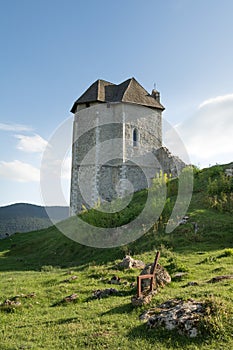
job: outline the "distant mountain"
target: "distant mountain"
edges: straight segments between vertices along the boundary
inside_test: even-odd
[[[61,206],[54,206],[46,207],[40,206],[24,203],[19,203],[7,206],[0,207],[0,238],[3,238],[9,235],[13,234],[17,232],[27,232],[41,229],[46,228],[50,226],[54,223],[66,219],[69,215],[69,207]]]

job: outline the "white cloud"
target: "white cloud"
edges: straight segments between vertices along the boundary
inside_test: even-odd
[[[218,104],[228,102],[233,102],[233,94],[228,94],[226,95],[219,96],[212,98],[208,99],[204,101],[199,105],[199,109],[200,109],[208,105]]]
[[[6,179],[19,182],[38,182],[40,179],[40,174],[39,169],[38,169],[27,163],[22,162],[17,160],[15,160],[11,162],[0,161],[0,177]]]
[[[34,136],[16,135],[15,136],[19,141],[16,148],[24,152],[31,153],[40,153],[44,151],[46,146],[49,143],[40,136],[36,134]]]
[[[19,131],[17,132],[24,131],[30,131],[33,129],[30,127],[25,125],[17,124],[12,124],[0,123],[0,130],[5,131],[12,131],[16,132]]]
[[[179,125],[178,125],[177,129],[186,147],[192,162],[195,164],[199,164],[202,166],[207,166],[210,164],[233,162],[233,143],[232,139],[233,131],[233,94],[228,95],[215,97],[202,102],[197,111],[193,116]]]

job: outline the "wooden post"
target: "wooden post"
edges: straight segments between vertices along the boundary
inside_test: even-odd
[[[142,293],[141,288],[141,280],[144,279],[150,279],[150,292],[152,292],[154,287],[154,283],[156,283],[156,280],[155,273],[159,258],[160,258],[160,253],[161,252],[157,251],[153,266],[152,273],[150,274],[137,276],[137,297],[140,297]]]
[[[141,295],[141,281],[140,276],[137,276],[137,297],[140,297]]]

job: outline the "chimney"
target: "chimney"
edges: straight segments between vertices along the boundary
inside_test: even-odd
[[[160,102],[160,94],[157,90],[153,89],[151,95],[156,101]]]

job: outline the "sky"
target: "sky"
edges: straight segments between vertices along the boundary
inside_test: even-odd
[[[0,0],[0,174],[0,206],[21,202],[44,205],[40,192],[40,168],[44,150],[55,131],[63,122],[72,117],[70,110],[74,101],[97,79],[103,79],[117,84],[133,76],[149,93],[155,86],[161,92],[161,102],[166,108],[162,116],[178,133],[188,153],[191,163],[201,168],[217,164],[233,162],[233,66],[233,26],[232,22],[233,4],[231,0],[122,0],[115,1],[107,0]],[[70,155],[63,161],[62,182],[65,200],[54,204],[69,205]]]

